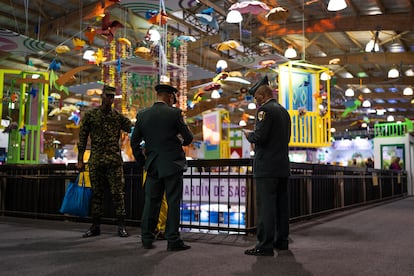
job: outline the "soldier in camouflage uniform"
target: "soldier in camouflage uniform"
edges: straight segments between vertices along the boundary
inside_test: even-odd
[[[105,85],[102,94],[102,102],[101,106],[90,111],[85,114],[81,122],[79,135],[78,150],[79,153],[77,167],[80,170],[84,168],[84,164],[83,160],[89,136],[91,143],[91,151],[90,158],[88,162],[89,166],[91,184],[93,192],[91,203],[91,215],[93,219],[93,223],[87,232],[84,233],[83,237],[90,237],[100,235],[100,220],[103,214],[104,200],[104,187],[109,186],[118,222],[118,235],[123,238],[128,236],[124,223],[125,211],[124,194],[125,184],[123,174],[123,161],[121,156],[120,143],[121,130],[130,133],[132,125],[130,120],[112,108],[115,94],[115,88]]]

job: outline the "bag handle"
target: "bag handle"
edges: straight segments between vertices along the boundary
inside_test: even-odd
[[[85,164],[85,168],[82,172],[81,170],[78,175],[75,183],[79,184],[77,185],[79,186],[86,187],[85,175],[84,174],[85,172],[89,172],[89,168],[88,164]]]

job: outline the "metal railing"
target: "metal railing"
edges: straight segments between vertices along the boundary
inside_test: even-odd
[[[184,176],[183,197],[181,207],[181,228],[246,233],[254,231],[256,227],[255,190],[251,159],[221,159],[219,160],[189,160],[188,169]],[[291,176],[289,180],[290,208],[291,222],[353,207],[403,196],[407,194],[407,176],[405,172],[314,164],[291,163]],[[58,213],[68,182],[76,179],[77,173],[73,164],[65,165],[0,165],[0,213],[4,215],[19,216],[27,216],[37,218],[67,219],[89,221],[90,218],[83,219]],[[143,208],[144,194],[142,186],[142,174],[133,163],[124,163],[124,172],[126,187],[125,200],[126,204],[127,222],[133,225],[139,225]],[[104,213],[104,222],[115,223],[115,218],[108,190]]]
[[[412,128],[413,122],[407,119],[405,122],[393,123],[395,122],[381,123],[376,123],[374,126],[374,133],[375,137],[394,137],[403,136],[407,133],[409,133]]]

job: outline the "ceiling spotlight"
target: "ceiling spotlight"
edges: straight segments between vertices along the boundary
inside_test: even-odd
[[[331,79],[331,77],[328,73],[324,72],[322,72],[320,76],[320,79],[324,81],[326,81],[330,79]]]
[[[216,64],[216,68],[221,68],[223,70],[227,68],[228,67],[228,63],[224,60],[218,60]]]
[[[373,92],[367,87],[366,87],[361,90],[363,94],[364,93],[367,94]]]
[[[377,109],[376,112],[377,115],[380,116],[384,115],[386,111],[385,109]]]
[[[393,122],[394,120],[394,116],[393,115],[389,115],[388,117],[387,115],[387,121],[389,122]]]
[[[400,74],[399,73],[398,69],[394,68],[391,68],[388,72],[388,78],[398,78]]]
[[[353,89],[352,88],[348,88],[345,92],[345,96],[349,97],[353,97],[355,94]]]
[[[409,77],[414,76],[414,70],[411,68],[405,71],[405,75]]]
[[[366,52],[379,52],[379,46],[377,42],[373,39],[372,39],[366,44],[365,51]]]
[[[370,107],[371,107],[371,104],[369,100],[364,100],[362,104],[362,107],[367,107],[365,108]]]
[[[288,58],[293,58],[297,57],[297,53],[295,49],[294,50],[293,46],[289,45],[284,54],[285,57]]]
[[[150,36],[149,40],[156,43],[161,40],[161,35],[158,30],[154,29],[150,29],[148,32],[149,36]]]
[[[348,6],[347,5],[345,0],[330,0],[328,4],[327,10],[330,11],[339,11],[344,9]]]
[[[414,95],[413,94],[413,89],[410,87],[406,87],[403,91],[403,95],[408,96]]]
[[[239,122],[239,126],[243,127],[247,126],[247,124],[245,120],[240,120]]]

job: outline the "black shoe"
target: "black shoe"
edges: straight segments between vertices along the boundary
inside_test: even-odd
[[[255,248],[251,248],[253,249],[249,249],[244,252],[246,255],[259,256],[274,256],[274,254],[273,250],[269,251],[261,249]]]
[[[129,236],[128,232],[127,232],[125,227],[120,227],[122,226],[118,227],[118,236],[121,237],[127,237]]]
[[[88,231],[85,232],[82,236],[83,238],[87,238],[100,235],[100,227],[94,226],[93,226],[89,228]]]
[[[273,247],[277,250],[281,251],[285,250],[289,250],[288,241],[280,241],[280,242],[278,241],[273,243]]]
[[[175,244],[169,244],[167,247],[167,251],[179,251],[186,250],[191,248],[191,246],[184,244],[184,242],[182,241],[180,242],[179,242]]]

